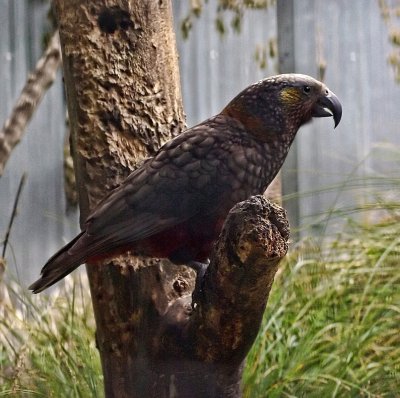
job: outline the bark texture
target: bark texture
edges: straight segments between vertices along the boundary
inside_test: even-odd
[[[196,304],[192,304],[194,273],[191,269],[155,259],[146,260],[126,255],[104,264],[91,264],[87,266],[97,327],[96,338],[101,357],[107,397],[238,397],[243,360],[257,333],[277,265],[287,250],[288,228],[283,211],[259,196],[235,207],[227,221],[218,243],[201,291],[194,292]],[[60,30],[71,131],[72,152],[74,159],[82,221],[103,196],[123,180],[143,158],[153,154],[161,144],[181,131],[184,125],[175,42],[172,26],[171,1],[85,0],[54,0]]]

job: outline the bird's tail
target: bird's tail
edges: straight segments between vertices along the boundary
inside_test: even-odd
[[[87,256],[80,251],[70,251],[70,250],[86,232],[82,232],[50,258],[41,271],[41,277],[28,287],[34,293],[38,293],[53,285],[70,273],[86,260]]]

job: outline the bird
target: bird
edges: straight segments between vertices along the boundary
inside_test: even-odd
[[[191,265],[200,275],[204,274],[213,245],[231,208],[237,203],[264,192],[280,169],[299,128],[314,118],[333,117],[335,129],[341,120],[342,106],[337,96],[323,83],[307,75],[291,73],[268,77],[247,87],[231,100],[220,113],[183,132],[163,145],[156,153],[128,176],[121,185],[107,195],[88,216],[80,233],[49,259],[42,269],[40,278],[28,288],[35,293],[39,293],[57,282],[85,262],[94,263],[128,251],[137,255],[169,259],[172,263]]]

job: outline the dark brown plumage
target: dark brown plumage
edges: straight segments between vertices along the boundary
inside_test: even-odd
[[[165,257],[178,264],[207,261],[214,240],[218,235],[229,210],[238,202],[246,199],[253,195],[263,193],[281,167],[299,127],[314,117],[333,116],[336,127],[341,117],[341,106],[336,96],[323,84],[308,76],[295,74],[286,74],[265,79],[246,88],[225,107],[221,113],[186,131],[163,146],[156,154],[128,177],[123,184],[107,196],[89,216],[81,233],[51,258],[43,268],[41,278],[29,287],[36,293],[52,285],[84,262],[98,260],[126,250],[132,250],[136,253],[154,257]]]

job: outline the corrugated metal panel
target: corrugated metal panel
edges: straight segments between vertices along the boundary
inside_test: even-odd
[[[396,85],[386,59],[390,46],[387,39],[387,29],[380,16],[378,4],[375,0],[333,1],[303,0],[295,2],[295,63],[297,72],[317,75],[319,57],[323,57],[327,64],[325,81],[342,100],[344,111],[342,124],[332,133],[332,120],[318,120],[301,130],[297,140],[298,162],[297,167],[299,192],[320,190],[350,178],[354,171],[360,175],[372,172],[391,172],[390,164],[373,159],[363,160],[378,141],[399,144],[399,121],[400,86]],[[13,270],[17,269],[23,283],[31,282],[37,275],[45,260],[78,229],[77,216],[66,217],[62,175],[62,145],[64,138],[64,107],[60,75],[28,128],[26,136],[14,152],[0,181],[0,236],[4,235],[19,179],[24,171],[28,171],[28,179],[20,204],[20,211],[12,232],[11,245],[7,258]],[[183,97],[189,126],[217,113],[232,97],[249,84],[276,72],[276,60],[265,70],[260,70],[254,60],[256,46],[265,43],[276,34],[275,9],[246,12],[241,35],[230,33],[221,38],[214,29],[216,1],[209,0],[200,19],[196,20],[189,39],[184,41],[178,27],[182,18],[187,15],[188,1],[174,1],[174,8],[180,58]],[[48,4],[43,2],[0,0],[0,122],[7,117],[25,81],[27,72],[33,67],[41,52],[41,40]],[[325,212],[333,205],[349,205],[363,201],[358,192],[348,192],[340,194],[336,191],[328,193],[300,197],[299,206],[302,222],[307,224],[309,215]]]
[[[188,13],[188,1],[174,1],[175,24],[178,42],[178,49],[180,57],[180,69],[183,100],[189,126],[201,121],[217,113],[237,94],[248,85],[276,72],[275,61],[271,62],[267,69],[260,69],[255,62],[255,54],[257,46],[268,44],[268,39],[276,37],[276,23],[274,6],[267,10],[252,11],[246,12],[240,34],[235,34],[230,28],[227,34],[221,37],[215,29],[216,7],[216,1],[211,1],[203,7],[203,11],[201,17],[195,21],[188,40],[183,40],[179,27],[182,20]],[[226,19],[228,27],[230,19],[228,14]]]
[[[300,132],[298,142],[298,175],[300,192],[314,191],[342,184],[352,187],[356,177],[374,176],[376,172],[390,172],[395,165],[378,162],[369,154],[381,141],[396,145],[400,145],[400,114],[399,110],[400,96],[400,86],[394,82],[393,74],[386,60],[390,49],[387,30],[381,16],[377,1],[352,1],[338,0],[326,2],[310,1],[296,2],[297,12],[300,17],[296,26],[296,63],[297,71],[303,73],[316,73],[318,56],[325,59],[327,66],[325,81],[341,99],[343,106],[343,116],[341,124],[334,132],[330,131],[332,122],[328,120],[317,120]],[[323,194],[316,193],[300,200],[301,223],[306,224],[313,219],[308,216],[326,212],[333,207],[349,207],[362,204],[366,197],[359,189],[348,190],[345,186],[339,187],[332,192]],[[314,29],[316,36],[307,35]]]
[[[61,77],[60,75],[45,97],[38,111],[34,116],[21,143],[17,146],[8,163],[4,175],[0,179],[0,237],[4,236],[11,212],[14,198],[21,175],[27,171],[27,182],[21,196],[19,211],[12,230],[7,258],[12,273],[24,283],[31,281],[36,278],[41,267],[50,255],[65,241],[69,240],[78,228],[76,216],[66,217],[63,189],[62,150],[65,128],[64,122],[65,116]],[[41,45],[48,7],[48,2],[37,2],[8,0],[1,0],[0,5],[0,90],[1,94],[0,113],[1,124],[9,114],[24,84],[29,70],[33,68],[42,52]]]

